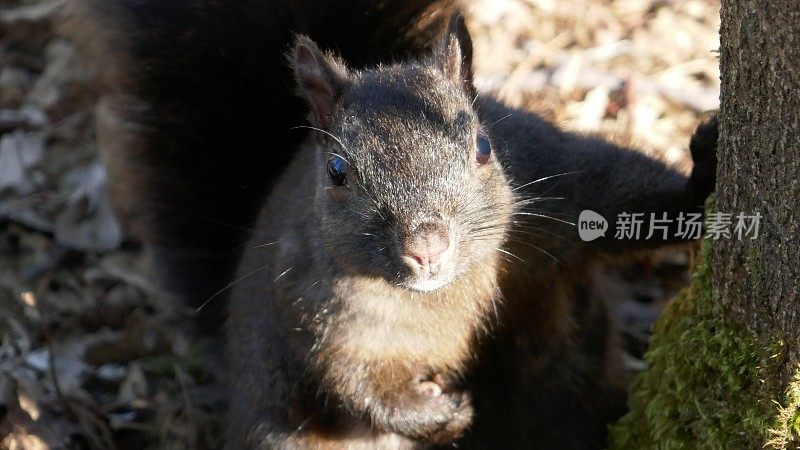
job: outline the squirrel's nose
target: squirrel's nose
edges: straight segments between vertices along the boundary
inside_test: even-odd
[[[404,256],[412,260],[420,266],[425,267],[437,264],[441,261],[450,244],[447,230],[443,223],[437,222],[425,222],[416,227],[411,234],[410,239],[406,247]]]

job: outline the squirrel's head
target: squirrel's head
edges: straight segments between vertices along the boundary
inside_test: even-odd
[[[390,282],[415,291],[435,291],[471,269],[497,271],[502,243],[512,215],[512,195],[496,154],[503,145],[479,119],[474,106],[476,95],[472,79],[472,44],[462,16],[456,14],[441,45],[426,59],[360,71],[350,71],[340,59],[319,49],[311,40],[298,36],[291,55],[300,94],[307,101],[319,151],[313,170],[318,174],[317,208],[322,225],[321,245],[348,271],[384,278]]]

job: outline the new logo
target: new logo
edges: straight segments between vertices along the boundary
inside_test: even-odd
[[[605,234],[608,229],[608,222],[603,216],[591,210],[583,210],[580,214],[578,220],[578,227],[579,237],[586,242],[592,241],[600,237],[605,237]]]

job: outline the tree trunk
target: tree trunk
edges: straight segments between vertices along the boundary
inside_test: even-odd
[[[783,385],[788,384],[789,374],[800,362],[800,220],[800,2],[793,0],[723,1],[721,64],[722,77],[721,108],[722,131],[718,170],[717,207],[720,211],[759,212],[763,218],[763,232],[756,240],[725,240],[718,243],[714,257],[714,285],[728,310],[758,336],[768,339],[783,339],[787,345],[785,372],[781,380]]]
[[[722,0],[722,18],[720,59],[722,81],[716,201],[709,202],[708,212],[732,213],[731,238],[705,239],[691,286],[669,305],[655,327],[647,359],[648,369],[637,378],[630,401],[631,412],[612,428],[612,448],[785,448],[800,444],[800,255],[800,0]],[[760,215],[758,236],[739,239],[734,229],[738,214]]]

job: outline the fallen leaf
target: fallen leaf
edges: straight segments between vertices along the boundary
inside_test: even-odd
[[[35,187],[28,170],[40,162],[44,153],[44,136],[38,132],[27,132],[20,129],[11,133],[4,134],[0,139],[0,191],[7,189],[12,189],[18,194],[23,195],[31,193]]]
[[[91,251],[106,251],[118,248],[122,240],[122,229],[113,211],[107,191],[107,179],[105,167],[96,162],[87,167],[77,169],[66,177],[64,190],[70,192],[66,206],[56,219],[55,230],[55,236],[57,241],[70,248]]]

